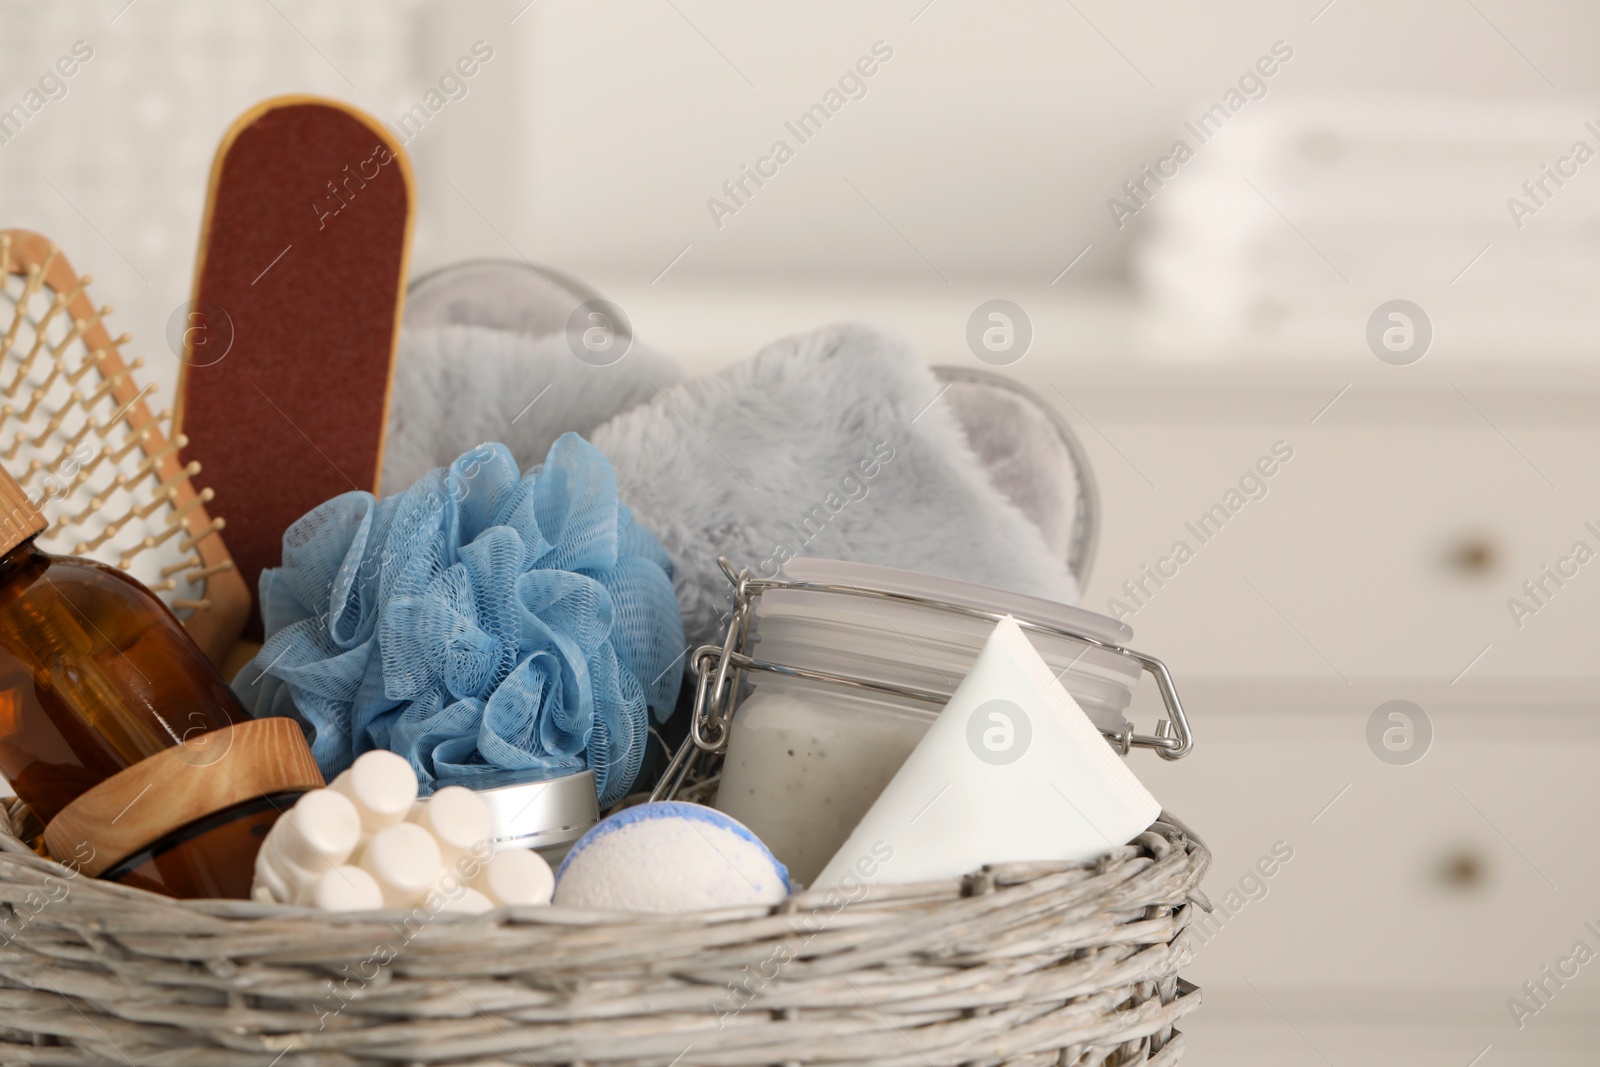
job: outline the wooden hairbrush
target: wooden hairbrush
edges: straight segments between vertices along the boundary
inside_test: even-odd
[[[283,532],[306,512],[340,493],[357,490],[377,492],[408,258],[414,195],[410,165],[400,144],[375,120],[339,102],[290,95],[266,101],[245,113],[228,129],[214,162],[200,241],[191,308],[232,325],[232,346],[221,360],[186,353],[181,373],[176,424],[187,440],[183,455],[203,462],[208,481],[229,502],[231,551],[249,588],[256,588],[261,570],[281,563]],[[260,613],[252,613],[246,636],[260,639]]]
[[[190,479],[201,467],[178,459],[184,438],[165,433],[169,412],[152,415],[146,402],[156,387],[140,387],[134,377],[143,360],[124,361],[120,351],[130,338],[110,336],[104,322],[112,307],[95,307],[88,293],[91,277],[78,275],[56,245],[26,229],[0,232],[0,462],[39,505],[51,524],[37,541],[45,551],[82,556],[123,569],[159,593],[213,662],[220,662],[237,639],[249,610],[250,597],[221,538],[224,521],[207,513],[213,489],[195,490]]]

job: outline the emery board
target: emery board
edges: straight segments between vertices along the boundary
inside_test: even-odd
[[[377,491],[383,455],[392,373],[404,295],[414,203],[414,181],[404,149],[380,123],[346,104],[307,95],[267,99],[241,116],[226,132],[214,161],[200,238],[190,316],[198,328],[185,331],[174,431],[187,435],[186,457],[201,462],[209,482],[229,503],[229,547],[249,590],[256,591],[261,570],[279,565],[283,532],[306,512],[344,491]],[[258,604],[245,635],[260,640],[261,624]]]

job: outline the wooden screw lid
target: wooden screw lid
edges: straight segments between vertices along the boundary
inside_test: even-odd
[[[297,721],[279,717],[246,721],[197,735],[133,764],[87,790],[60,811],[44,829],[44,843],[51,856],[64,863],[70,856],[81,871],[93,877],[186,824],[245,801],[280,792],[307,792],[325,784]]]
[[[0,555],[7,552],[44,531],[48,525],[48,521],[18,483],[4,470],[0,468]]]

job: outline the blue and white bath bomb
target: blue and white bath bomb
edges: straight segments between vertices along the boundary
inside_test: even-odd
[[[786,869],[754,834],[735,820],[711,808],[686,802],[666,801],[635,806],[604,819],[579,839],[560,866],[553,901],[554,905],[619,912],[667,913],[780,902],[791,891]]]

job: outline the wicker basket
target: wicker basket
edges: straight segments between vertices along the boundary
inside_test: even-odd
[[[13,835],[0,834],[0,1063],[263,1067],[301,1065],[438,1064],[695,1065],[855,1064],[880,1066],[1173,1064],[1183,1051],[1174,1023],[1199,1005],[1199,991],[1177,976],[1192,954],[1186,931],[1210,854],[1178,821],[1165,815],[1150,831],[1092,864],[1030,864],[988,868],[960,881],[857,889],[857,900],[825,890],[800,893],[777,907],[662,917],[608,916],[556,908],[522,908],[481,916],[384,913],[342,916],[243,902],[181,902],[85,877],[38,857]]]

